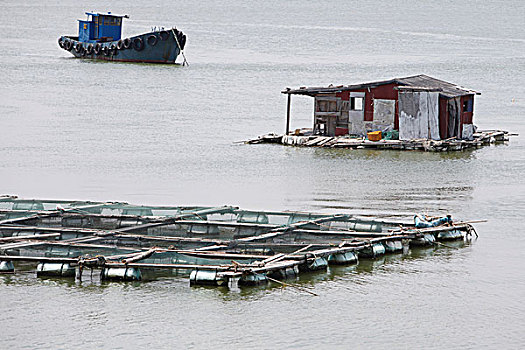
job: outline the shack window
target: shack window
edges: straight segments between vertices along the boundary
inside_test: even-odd
[[[337,101],[319,98],[316,100],[317,104],[316,111],[319,112],[337,112]]]
[[[363,98],[361,97],[350,97],[350,110],[363,110]]]
[[[473,110],[473,100],[471,99],[467,99],[463,101],[463,112],[472,112]]]

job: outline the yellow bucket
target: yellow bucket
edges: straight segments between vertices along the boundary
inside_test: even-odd
[[[373,141],[380,141],[382,138],[382,132],[380,131],[373,131],[375,132],[371,132],[367,133],[368,140]]]

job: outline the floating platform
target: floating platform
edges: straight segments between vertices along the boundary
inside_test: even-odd
[[[251,144],[272,143],[286,145],[304,147],[339,148],[352,149],[368,149],[411,150],[436,152],[459,151],[478,148],[487,145],[509,141],[509,132],[500,130],[487,130],[474,133],[472,140],[450,139],[440,141],[423,139],[407,140],[388,140],[382,139],[378,141],[371,141],[365,138],[354,138],[347,136],[336,136],[300,135],[303,132],[298,132],[299,135],[284,135],[270,134],[264,135],[252,140],[247,141],[244,143]]]
[[[231,206],[209,207],[189,206],[144,206],[118,202],[102,202],[20,199],[14,196],[2,196],[0,200],[0,266],[5,273],[17,273],[17,263],[35,264],[37,277],[82,279],[86,270],[100,270],[100,281],[142,281],[152,272],[167,271],[181,272],[189,276],[190,285],[202,285],[226,287],[236,282],[238,286],[250,286],[271,283],[291,284],[280,280],[295,278],[302,273],[318,273],[336,265],[358,264],[360,259],[375,259],[386,254],[404,254],[414,247],[447,247],[442,241],[470,239],[476,233],[471,222],[453,222],[449,216],[438,218],[420,216],[405,219],[377,218],[366,216],[288,211],[250,211]]]

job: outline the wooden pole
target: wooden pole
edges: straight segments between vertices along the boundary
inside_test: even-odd
[[[318,296],[319,295],[307,289],[296,284],[289,283],[285,283],[281,281],[266,276],[267,279],[273,282],[280,284],[284,287],[288,287],[287,286],[295,288],[300,291],[302,291],[310,294],[314,296]]]
[[[290,118],[291,100],[291,94],[288,93],[287,96],[288,96],[287,101],[287,113],[286,130],[285,135],[287,135],[289,134],[290,122]]]

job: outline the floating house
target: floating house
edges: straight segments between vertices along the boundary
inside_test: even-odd
[[[303,87],[296,89],[288,88],[281,93],[288,95],[286,135],[290,134],[290,113],[291,95],[305,95],[314,97],[313,135],[336,136],[350,135],[365,136],[370,132],[381,131],[384,135],[399,134],[399,140],[413,140],[417,139],[442,140],[453,138],[472,141],[474,132],[473,117],[474,96],[481,93],[425,75],[417,75],[408,77],[359,84],[322,87]]]

